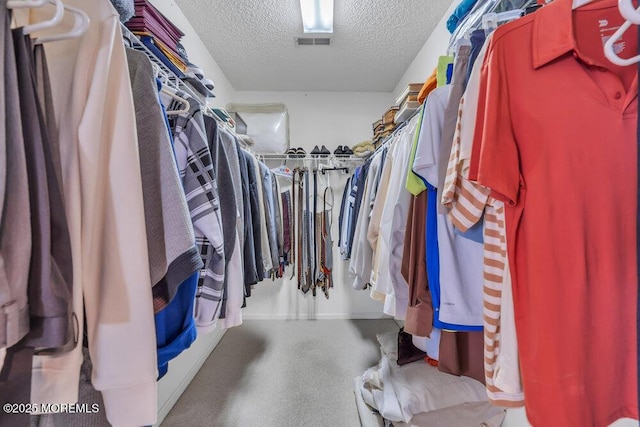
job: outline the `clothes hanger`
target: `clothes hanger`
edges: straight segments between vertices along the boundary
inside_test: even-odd
[[[90,25],[90,19],[85,11],[70,6],[64,5],[64,10],[68,11],[74,14],[74,25],[72,29],[65,33],[49,36],[39,37],[35,39],[34,44],[40,44],[81,37],[86,33]]]
[[[61,0],[45,0],[23,1],[13,0],[7,2],[6,7],[10,9],[33,8],[41,7],[47,4],[55,4],[55,12],[53,17],[48,20],[29,25],[23,26],[23,34],[26,35],[56,26],[62,21],[64,14],[64,5]]]
[[[487,34],[493,31],[498,28],[498,23],[507,21],[511,21],[519,18],[524,15],[524,9],[514,9],[508,11],[497,13],[488,13],[482,17],[482,28],[485,32]]]
[[[609,39],[605,42],[604,49],[605,56],[613,63],[617,65],[623,66],[627,66],[635,64],[640,62],[640,55],[637,55],[631,58],[626,59],[618,56],[614,49],[614,44],[621,39],[623,35],[633,24],[628,20],[623,23]],[[638,8],[639,13],[640,12],[640,8]]]
[[[173,115],[184,114],[189,113],[190,109],[190,104],[187,99],[180,96],[176,93],[168,86],[163,85],[161,92],[166,95],[170,98],[178,102],[183,105],[183,108],[175,110],[167,110],[166,113],[168,115]]]
[[[167,74],[156,64],[152,62],[152,68],[154,72],[154,77],[159,79],[162,85],[161,92],[170,98],[180,103],[184,107],[177,110],[169,110],[167,107],[166,114],[171,115],[184,114],[189,113],[190,109],[190,105],[189,101],[185,98],[178,95],[177,92],[174,92]]]
[[[632,0],[618,0],[618,7],[621,14],[626,20],[636,25],[640,25],[640,12],[639,14],[640,9],[636,10],[633,4]]]

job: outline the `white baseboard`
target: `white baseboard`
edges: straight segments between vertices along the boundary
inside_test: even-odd
[[[388,318],[390,317],[381,312],[366,312],[364,313],[327,313],[305,314],[293,315],[295,314],[251,314],[243,313],[243,319],[246,320],[320,320],[343,319],[379,319]]]
[[[185,351],[178,357],[170,362],[168,373],[158,383],[158,411],[156,427],[160,425],[179,399],[211,353],[217,345],[225,333],[227,329],[217,329],[206,335],[199,336],[189,349]]]

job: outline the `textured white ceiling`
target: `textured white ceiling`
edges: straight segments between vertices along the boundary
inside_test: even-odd
[[[334,29],[331,46],[295,46],[294,37],[303,36],[299,0],[175,0],[236,90],[289,91],[392,91],[453,0],[334,0]]]

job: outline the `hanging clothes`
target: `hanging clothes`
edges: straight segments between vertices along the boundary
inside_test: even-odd
[[[370,295],[374,299],[383,301],[386,294],[386,288],[384,283],[378,279],[381,256],[380,248],[382,244],[381,231],[381,224],[382,216],[389,189],[389,184],[394,163],[394,154],[399,144],[392,142],[389,147],[378,186],[378,191],[371,212],[371,217],[367,231],[367,239],[372,248],[372,261],[371,276],[369,280],[371,287]]]
[[[251,213],[251,225],[253,229],[253,242],[254,256],[256,279],[259,282],[263,281],[265,276],[262,248],[262,238],[261,215],[259,192],[258,181],[256,171],[256,166],[254,162],[254,157],[246,151],[242,149],[247,167],[247,174],[249,185],[249,198]]]
[[[256,187],[258,199],[258,205],[260,214],[259,218],[261,242],[262,264],[263,264],[264,278],[270,277],[271,271],[274,267],[272,262],[270,246],[269,231],[267,221],[268,208],[263,187],[263,171],[261,163],[256,159],[254,157],[254,163],[256,175]]]
[[[89,349],[94,364],[93,385],[102,392],[107,419],[114,424],[149,425],[156,421],[157,362],[151,284],[147,247],[140,165],[134,119],[135,115],[125,54],[118,16],[108,2],[84,2],[77,0],[65,0],[65,4],[85,10],[90,19],[90,28],[82,38],[60,41],[46,46],[49,70],[56,75],[51,80],[53,102],[59,127],[59,135],[65,205],[70,236],[73,265],[73,311],[77,317],[77,335],[82,337],[86,315]],[[82,362],[81,346],[77,344],[72,351],[63,355],[47,356],[34,356],[31,387],[31,403],[67,403],[77,401],[80,366]],[[28,19],[39,21],[48,13],[34,8]],[[65,15],[65,25],[70,25],[74,17]],[[104,114],[105,107],[115,114]],[[108,356],[104,353],[103,348],[110,348]]]
[[[215,322],[220,312],[223,295],[223,283],[225,275],[223,262],[226,249],[225,243],[222,237],[218,188],[212,165],[212,160],[206,138],[205,122],[199,106],[194,100],[190,100],[189,112],[175,116],[173,127],[177,163],[191,217],[197,246],[204,266],[200,271],[195,311],[196,324],[203,332],[215,326]]]
[[[243,216],[244,220],[243,225],[244,242],[243,251],[244,291],[244,297],[251,296],[251,286],[257,284],[258,280],[256,267],[253,230],[253,222],[251,206],[247,160],[245,156],[245,152],[240,148],[239,144],[236,145],[239,160],[239,164],[241,175],[241,181],[243,205]],[[246,307],[246,299],[241,306]]]
[[[491,189],[493,196],[505,203],[508,260],[511,268],[516,325],[527,416],[534,425],[607,425],[620,417],[638,418],[637,406],[635,324],[628,321],[635,314],[637,291],[635,224],[628,219],[636,216],[636,192],[629,186],[608,186],[609,182],[636,182],[637,76],[634,69],[614,66],[604,58],[599,33],[590,29],[605,17],[612,29],[622,22],[615,2],[607,0],[573,10],[571,0],[557,0],[512,25],[500,27],[494,32],[482,70],[477,120],[482,129],[474,137],[469,178]],[[637,35],[628,31],[623,39],[629,50],[636,51]],[[621,367],[607,372],[590,367],[595,357],[604,364]],[[542,352],[552,364],[541,366],[538,356]],[[559,260],[556,255],[577,253],[582,255]],[[555,409],[559,403],[565,409],[559,413]],[[535,110],[535,123],[528,120]],[[534,45],[535,51],[520,48]],[[617,144],[601,144],[604,139]]]
[[[270,169],[265,165],[261,163],[261,173],[262,177],[264,206],[268,235],[268,241],[269,253],[271,261],[271,267],[269,273],[272,278],[275,278],[275,271],[277,271],[279,267],[278,238],[278,232],[276,222],[276,210],[274,198],[273,183],[273,178]]]
[[[32,248],[28,287],[30,330],[24,345],[50,351],[62,348],[69,350],[75,345],[73,333],[73,291],[72,287],[73,273],[70,240],[65,210],[54,164],[60,160],[54,160],[49,142],[47,129],[34,84],[33,48],[29,37],[23,35],[21,27],[12,30],[18,71],[18,84],[30,197],[32,238]]]
[[[239,325],[242,321],[240,310],[244,300],[244,275],[242,254],[244,250],[244,220],[242,216],[244,208],[241,191],[242,185],[236,141],[226,129],[218,126],[214,119],[206,115],[206,120],[211,126],[215,125],[217,130],[210,138],[209,147],[215,147],[218,178],[221,210],[225,253],[229,247],[231,252],[225,267],[224,291],[220,313],[220,327],[227,328]]]
[[[3,314],[0,326],[0,348],[12,347],[29,332],[29,315],[27,291],[32,242],[32,230],[30,221],[21,220],[30,213],[28,180],[24,140],[22,129],[20,109],[14,107],[19,104],[18,77],[14,47],[10,25],[10,13],[2,3],[0,21],[3,33],[0,37],[4,46],[2,63],[5,71],[0,89],[4,94],[0,103],[5,112],[0,129],[4,130],[7,139],[1,139],[0,143],[7,146],[0,158],[5,161],[6,168],[1,176],[4,184],[0,194],[12,194],[3,202],[2,221],[13,226],[3,228],[0,238],[0,254],[4,262],[4,274],[0,275],[0,304]]]
[[[408,170],[407,166],[411,151],[413,139],[416,128],[418,117],[414,116],[406,127],[401,130],[398,136],[397,147],[393,156],[394,167],[390,176],[388,190],[382,211],[380,223],[383,224],[378,241],[377,255],[380,260],[377,281],[385,287],[385,299],[384,312],[401,320],[405,320],[408,303],[408,286],[401,274],[402,253],[407,214],[411,197],[405,186]]]
[[[372,270],[373,249],[367,237],[370,220],[380,177],[379,171],[382,165],[383,152],[381,151],[371,157],[368,176],[365,183],[365,190],[363,195],[362,204],[355,226],[354,241],[351,258],[349,266],[349,271],[354,280],[353,285],[354,289],[362,290],[366,288],[370,281]]]
[[[437,181],[432,183],[437,189],[438,212],[445,215],[447,212],[440,202],[442,195],[449,157],[450,153],[458,115],[459,103],[464,91],[467,66],[468,65],[471,48],[468,46],[460,46],[457,52],[454,63],[454,72],[448,92],[448,97],[444,113],[444,121],[441,126],[441,140],[438,144],[439,148],[439,152],[437,158]]]
[[[507,262],[506,231],[503,202],[491,197],[488,189],[469,181],[468,172],[476,120],[478,102],[481,64],[484,60],[487,44],[478,54],[478,65],[473,68],[465,93],[460,103],[460,107],[442,200],[443,205],[450,209],[450,218],[455,227],[460,230],[469,230],[484,219],[484,274],[483,299],[485,350],[485,368],[488,398],[495,404],[505,407],[521,406],[525,403],[520,376],[520,371],[509,267]]]
[[[153,285],[154,309],[156,313],[166,306],[175,295],[180,284],[194,273],[200,270],[204,265],[195,243],[195,236],[185,195],[179,175],[172,142],[165,126],[165,115],[158,100],[158,88],[149,59],[145,54],[131,49],[126,50],[134,102],[142,176],[150,267],[151,280]]]
[[[419,337],[429,337],[433,329],[433,308],[429,288],[426,264],[426,242],[424,237],[426,232],[427,191],[423,191],[417,196],[412,196],[407,216],[401,272],[409,287],[408,307],[404,327],[406,332]]]
[[[437,212],[437,195],[436,188],[438,176],[438,165],[446,107],[446,103],[452,86],[445,86],[432,91],[425,104],[425,116],[418,146],[413,170],[426,180],[429,193],[429,200],[427,214],[427,268],[434,309],[434,326],[444,329],[465,331],[482,329],[482,271],[483,249],[481,244],[461,237],[455,234],[453,225],[446,215]]]

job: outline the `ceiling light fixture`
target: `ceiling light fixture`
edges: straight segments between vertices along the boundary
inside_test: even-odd
[[[333,33],[333,0],[300,0],[303,23],[303,29],[304,33]]]

